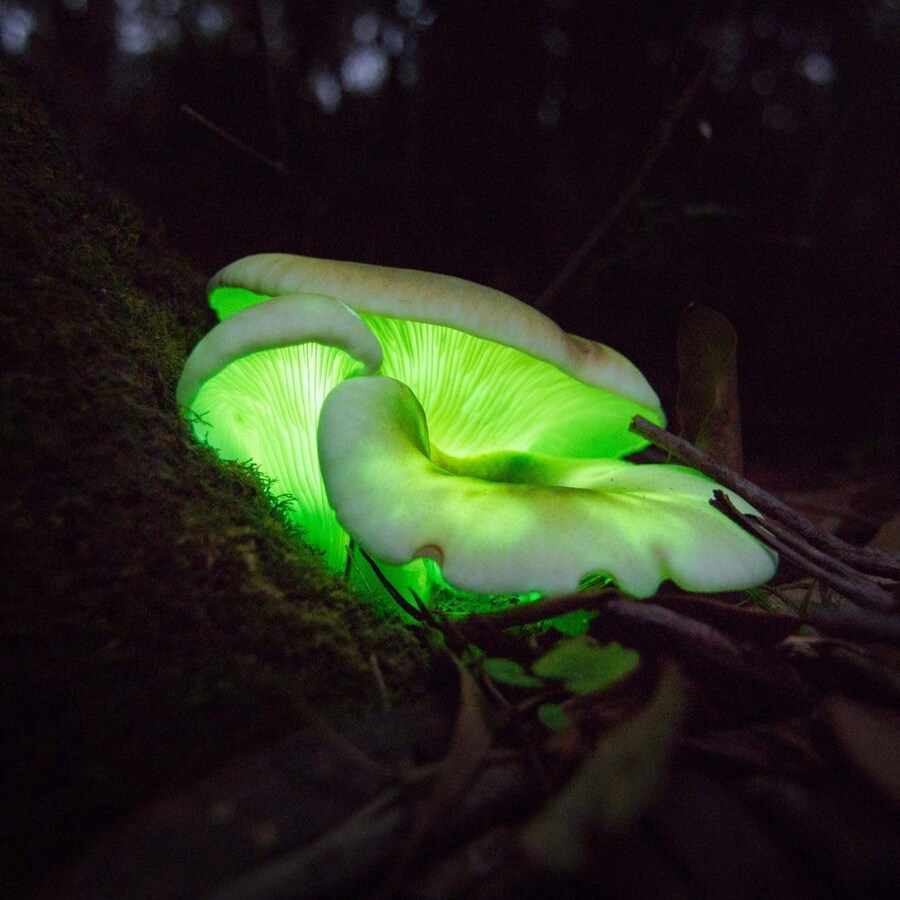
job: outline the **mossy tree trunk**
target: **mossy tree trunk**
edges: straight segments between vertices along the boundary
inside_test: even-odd
[[[298,728],[309,706],[335,715],[368,707],[379,699],[369,660],[376,653],[389,686],[400,694],[411,693],[424,664],[408,631],[359,604],[301,545],[277,514],[250,471],[221,465],[208,450],[194,444],[175,407],[173,390],[188,349],[212,322],[203,302],[203,280],[123,201],[93,188],[71,167],[64,143],[10,82],[0,79],[0,291],[2,386],[3,709],[7,713],[2,767],[12,801],[4,811],[4,858],[13,865],[3,884],[25,886],[97,837],[113,820],[176,785],[205,772],[230,755]]]

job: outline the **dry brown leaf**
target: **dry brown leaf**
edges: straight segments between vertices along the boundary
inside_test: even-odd
[[[440,830],[444,821],[449,817],[450,808],[476,774],[492,744],[493,736],[486,719],[483,694],[471,673],[458,660],[454,658],[460,679],[460,693],[459,708],[449,748],[440,765],[431,794],[403,844],[403,850],[377,894],[376,898],[387,898],[395,895],[410,866],[431,835]]]
[[[841,748],[854,766],[862,773],[886,796],[900,805],[900,715],[895,711],[864,705],[841,695],[834,695],[827,700],[826,709],[829,725]]]
[[[789,854],[740,801],[733,789],[698,771],[682,771],[673,774],[652,816],[657,832],[668,851],[678,862],[680,871],[688,872],[695,896],[749,900],[764,897],[768,900],[796,900],[810,895],[803,876],[798,878]]]
[[[384,870],[400,843],[405,822],[402,807],[395,801],[399,787],[385,787],[385,777],[376,770],[400,765],[424,746],[436,750],[446,741],[447,721],[436,705],[405,708],[340,725],[339,740],[323,740],[322,728],[308,728],[262,750],[241,755],[207,777],[151,805],[118,826],[71,868],[56,875],[38,895],[45,900],[91,900],[124,896],[136,900],[177,900],[188,897],[238,896],[269,897],[279,890],[292,897],[323,896],[331,885],[336,896],[347,893],[353,885]]]
[[[743,456],[737,382],[737,336],[728,319],[716,311],[697,304],[689,304],[682,313],[677,343],[679,382],[676,406],[676,415],[681,436],[709,455],[739,473],[743,472]]]
[[[900,555],[900,511],[894,517],[883,524],[869,543],[869,546],[877,547],[891,553]]]
[[[666,772],[671,748],[684,716],[686,699],[683,681],[673,668],[663,672],[653,698],[641,712],[601,738],[595,749],[567,784],[521,832],[520,842],[526,856],[540,869],[575,874],[589,869],[597,844],[605,838],[622,834],[651,804]]]

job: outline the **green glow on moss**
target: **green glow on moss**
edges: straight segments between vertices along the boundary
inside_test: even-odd
[[[304,530],[307,543],[324,554],[326,565],[334,571],[344,571],[347,538],[327,500],[318,464],[316,433],[319,412],[327,394],[358,367],[357,361],[341,350],[318,344],[307,344],[264,351],[238,359],[202,386],[192,405],[197,414],[192,426],[198,439],[209,444],[224,460],[251,461],[266,475],[274,480],[273,493],[291,495],[294,499],[288,513],[291,519]]]

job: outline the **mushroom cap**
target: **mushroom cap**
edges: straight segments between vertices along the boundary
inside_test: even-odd
[[[228,287],[239,291],[231,296],[231,303],[245,304],[275,296],[302,293],[320,294],[337,298],[360,313],[446,326],[516,349],[550,363],[585,384],[596,386],[652,410],[660,410],[659,399],[636,365],[608,346],[563,332],[555,322],[533,308],[500,291],[455,277],[413,270],[350,262],[339,262],[285,254],[258,254],[235,261],[218,272],[209,282],[210,305],[228,315]]]
[[[263,304],[246,308],[223,320],[200,340],[187,359],[176,389],[176,403],[185,408],[190,407],[202,385],[238,359],[262,351],[314,342],[344,350],[362,363],[367,374],[378,370],[382,360],[381,345],[352,309],[332,297],[310,294],[300,296],[282,296]]]
[[[447,582],[459,589],[481,593],[567,592],[576,590],[583,576],[609,574],[624,592],[639,597],[651,596],[665,578],[687,589],[709,591],[744,588],[765,581],[774,573],[775,555],[708,505],[715,484],[692,470],[666,465],[635,465],[615,460],[555,460],[521,454],[495,454],[467,466],[431,446],[423,409],[406,384],[381,376],[355,378],[339,384],[324,401],[318,428],[319,457],[328,496],[341,524],[369,553],[394,565],[425,557],[437,561]],[[750,509],[740,498],[731,497],[740,509]]]

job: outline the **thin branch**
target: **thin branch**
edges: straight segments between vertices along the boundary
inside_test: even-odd
[[[839,606],[828,606],[821,604],[814,604],[806,616],[806,622],[819,631],[857,641],[872,641],[900,645],[900,618],[895,614],[862,609],[851,604],[843,604]]]
[[[765,522],[754,516],[743,514],[736,508],[727,494],[720,490],[716,490],[710,504],[759,540],[825,584],[840,592],[845,596],[872,609],[884,611],[896,608],[893,599],[889,593],[859,574],[852,571],[850,577],[835,572],[814,561],[767,530]]]
[[[736,492],[766,515],[783,523],[811,544],[827,550],[840,560],[863,572],[893,579],[900,577],[900,560],[876,548],[862,548],[849,544],[820,529],[787,504],[697,449],[688,442],[653,424],[639,415],[632,420],[630,429],[686,464],[706,474],[724,486]]]
[[[537,622],[547,618],[578,610],[598,611],[606,626],[617,624],[655,634],[665,633],[669,642],[676,636],[683,638],[686,645],[694,644],[726,657],[738,655],[737,644],[721,630],[697,618],[653,603],[651,598],[645,602],[637,602],[612,588],[595,592],[574,594],[540,600],[496,612],[469,615],[463,624],[476,625],[488,623],[502,629]]]
[[[398,606],[414,619],[419,622],[423,621],[423,615],[420,608],[413,606],[397,589],[383,573],[380,568],[371,556],[361,546],[357,545],[357,549],[367,563],[381,584]]]
[[[228,143],[247,156],[268,167],[284,178],[290,174],[285,165],[262,153],[214,123],[188,105],[183,104],[180,108],[181,112],[207,129],[220,138]]]
[[[849,578],[858,578],[860,574],[858,570],[837,558],[837,557],[818,548],[798,535],[792,530],[775,519],[768,518],[759,520],[773,536],[805,557],[823,568]]]
[[[803,614],[766,613],[762,614],[745,613],[744,615],[785,622],[785,636],[798,630],[804,624],[809,625],[821,632],[854,640],[871,640],[894,644],[900,643],[900,617],[893,613],[870,610],[849,604],[833,607],[815,603]],[[625,598],[615,590],[609,589],[598,593],[583,593],[549,598],[490,613],[469,614],[458,622],[462,628],[489,625],[502,629],[530,624],[568,612],[590,610],[600,610],[611,601]],[[649,604],[671,608],[689,618],[710,624],[729,635],[729,628],[697,613],[691,606],[698,599],[690,596],[660,594],[650,599]],[[724,611],[732,611],[736,608],[711,597],[701,601],[711,607],[721,606]],[[634,602],[637,608],[647,607],[647,602]]]
[[[612,589],[605,589],[597,592],[572,594],[535,600],[492,612],[470,614],[459,620],[458,624],[465,625],[484,622],[502,629],[522,626],[535,623],[576,611],[599,609],[603,602],[612,597],[620,596],[618,592]]]
[[[579,248],[571,255],[559,273],[540,295],[534,305],[538,309],[546,311],[563,288],[583,264],[625,210],[639,195],[646,181],[659,162],[669,144],[675,128],[692,104],[709,73],[711,61],[707,60],[684,89],[675,104],[669,116],[662,125],[659,139],[647,154],[637,175],[596,227],[590,231]]]

